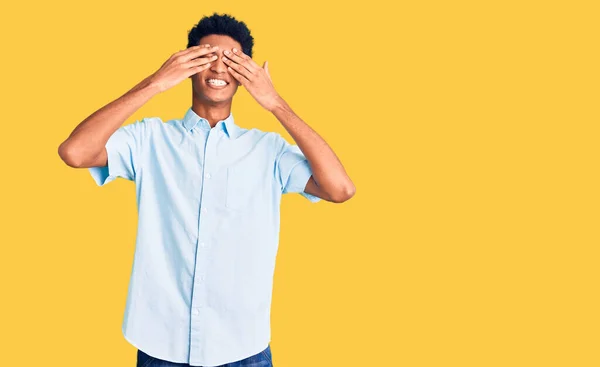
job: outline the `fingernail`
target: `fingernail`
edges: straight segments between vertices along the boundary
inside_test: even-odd
[[[233,48],[233,52],[237,52],[238,50],[235,48]]]

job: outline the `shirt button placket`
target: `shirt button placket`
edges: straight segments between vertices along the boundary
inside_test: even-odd
[[[205,271],[207,267],[207,258],[209,253],[206,251],[207,245],[204,238],[204,233],[210,233],[209,228],[211,221],[208,208],[210,204],[210,196],[212,184],[211,179],[211,175],[214,139],[216,137],[212,128],[208,135],[205,147],[203,167],[204,173],[204,181],[202,187],[200,215],[198,234],[198,249],[196,253],[196,261],[195,276],[193,286],[192,313],[191,326],[192,332],[190,344],[190,360],[194,360],[196,354],[200,353],[199,346],[203,344],[201,340],[209,336],[203,335],[203,314],[202,310],[205,306],[207,292],[206,291],[207,284]]]
[[[207,244],[203,237],[206,232],[200,229],[206,226],[202,224],[210,219],[207,215],[207,197],[204,193],[207,180],[205,179],[202,185],[202,193],[200,203],[200,217],[198,231],[198,236],[195,267],[193,283],[191,309],[191,316],[190,355],[190,361],[198,360],[198,355],[202,352],[200,349],[203,342],[207,337],[204,325],[204,314],[202,311],[205,306],[206,290],[205,273],[208,253],[206,251]],[[202,165],[203,169],[206,169],[206,153],[209,140],[205,145],[204,161]]]

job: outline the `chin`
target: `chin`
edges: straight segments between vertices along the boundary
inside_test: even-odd
[[[236,92],[236,90],[234,90],[232,94],[232,92],[227,90],[219,91],[210,90],[203,89],[200,93],[204,100],[207,100],[213,102],[224,102],[231,101],[234,96]]]
[[[233,97],[233,95],[229,95],[225,96],[225,95],[216,96],[209,92],[210,93],[205,93],[201,92],[198,96],[201,100],[214,104],[231,102]]]

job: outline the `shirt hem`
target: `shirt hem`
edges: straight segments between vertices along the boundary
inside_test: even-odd
[[[260,353],[269,346],[271,342],[270,337],[265,346],[261,349],[250,354],[246,356],[243,356],[237,359],[223,362],[220,362],[216,364],[206,364],[206,362],[199,364],[193,364],[189,361],[171,360],[164,357],[152,354],[141,348],[138,344],[128,337],[124,329],[125,328],[121,328],[122,334],[125,340],[130,344],[137,349],[142,351],[151,357],[174,363],[182,363],[197,367],[217,367],[223,365],[223,364],[234,363],[258,354]]]

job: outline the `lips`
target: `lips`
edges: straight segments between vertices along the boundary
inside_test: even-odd
[[[205,80],[206,84],[211,88],[216,89],[221,89],[226,88],[229,84],[230,83],[222,79],[214,78],[210,78]]]

